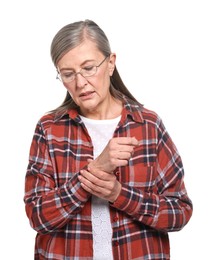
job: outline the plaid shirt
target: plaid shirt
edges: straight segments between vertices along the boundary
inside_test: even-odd
[[[116,201],[110,204],[110,215],[113,232],[112,243],[113,255],[115,260],[128,260],[132,259],[143,260],[163,260],[170,259],[168,232],[181,230],[190,219],[192,212],[192,204],[186,192],[183,180],[184,172],[181,159],[176,148],[157,114],[125,98],[121,119],[114,133],[114,137],[135,136],[140,145],[135,148],[134,155],[129,161],[129,165],[117,168],[114,173],[122,185],[122,190]],[[72,109],[62,116],[56,118],[53,113],[43,116],[36,127],[30,151],[29,163],[26,176],[25,195],[26,212],[32,226],[37,232],[35,247],[35,259],[67,260],[71,259],[78,260],[93,259],[93,241],[91,217],[91,195],[84,191],[78,180],[79,171],[88,165],[87,159],[93,159],[93,145],[87,131],[76,110]]]

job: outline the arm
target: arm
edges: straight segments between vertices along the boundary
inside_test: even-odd
[[[120,210],[124,211],[136,220],[141,222],[144,224],[156,229],[168,232],[169,231],[174,231],[179,230],[184,227],[189,220],[192,214],[192,204],[186,193],[183,179],[184,177],[184,172],[181,159],[172,141],[161,122],[157,130],[158,136],[158,142],[156,150],[157,159],[156,160],[156,175],[155,184],[157,188],[156,191],[147,191],[123,184],[122,185],[121,191],[118,197],[112,206]]]
[[[90,195],[82,188],[78,179],[78,173],[73,174],[73,177],[61,186],[57,186],[54,176],[55,172],[49,154],[49,150],[42,126],[38,124],[35,131],[31,146],[30,153],[29,163],[26,176],[25,185],[25,194],[24,199],[26,206],[26,212],[32,226],[36,231],[44,233],[51,232],[63,226],[75,215],[82,210]]]

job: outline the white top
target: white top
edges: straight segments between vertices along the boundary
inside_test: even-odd
[[[112,247],[112,229],[111,225],[110,218],[109,206],[108,201],[101,199],[95,196],[92,196],[92,220],[93,242],[93,260],[113,260]],[[92,140],[93,145],[94,149],[94,159],[101,153],[107,144],[109,140],[113,137],[113,134],[119,121],[121,116],[114,119],[106,120],[95,120],[87,118],[80,116],[85,125]]]

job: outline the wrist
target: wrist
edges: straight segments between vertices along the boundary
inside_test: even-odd
[[[108,201],[112,204],[118,199],[118,198],[121,192],[122,188],[122,186],[120,182],[118,180],[117,183],[116,187],[117,185],[116,190],[116,191],[114,195],[111,200]]]

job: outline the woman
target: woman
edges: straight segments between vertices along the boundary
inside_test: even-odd
[[[119,259],[123,260],[136,259],[164,260],[170,257],[168,232],[181,230],[190,219],[192,212],[192,204],[188,196],[183,182],[184,172],[180,156],[158,115],[142,106],[131,94],[123,83],[115,66],[116,56],[111,50],[106,36],[97,24],[89,20],[68,24],[60,30],[53,39],[51,47],[51,54],[53,62],[57,70],[58,76],[67,90],[67,94],[63,104],[40,119],[36,127],[30,151],[29,163],[26,176],[25,195],[26,212],[32,226],[37,232],[35,247],[35,259],[108,259]]]

